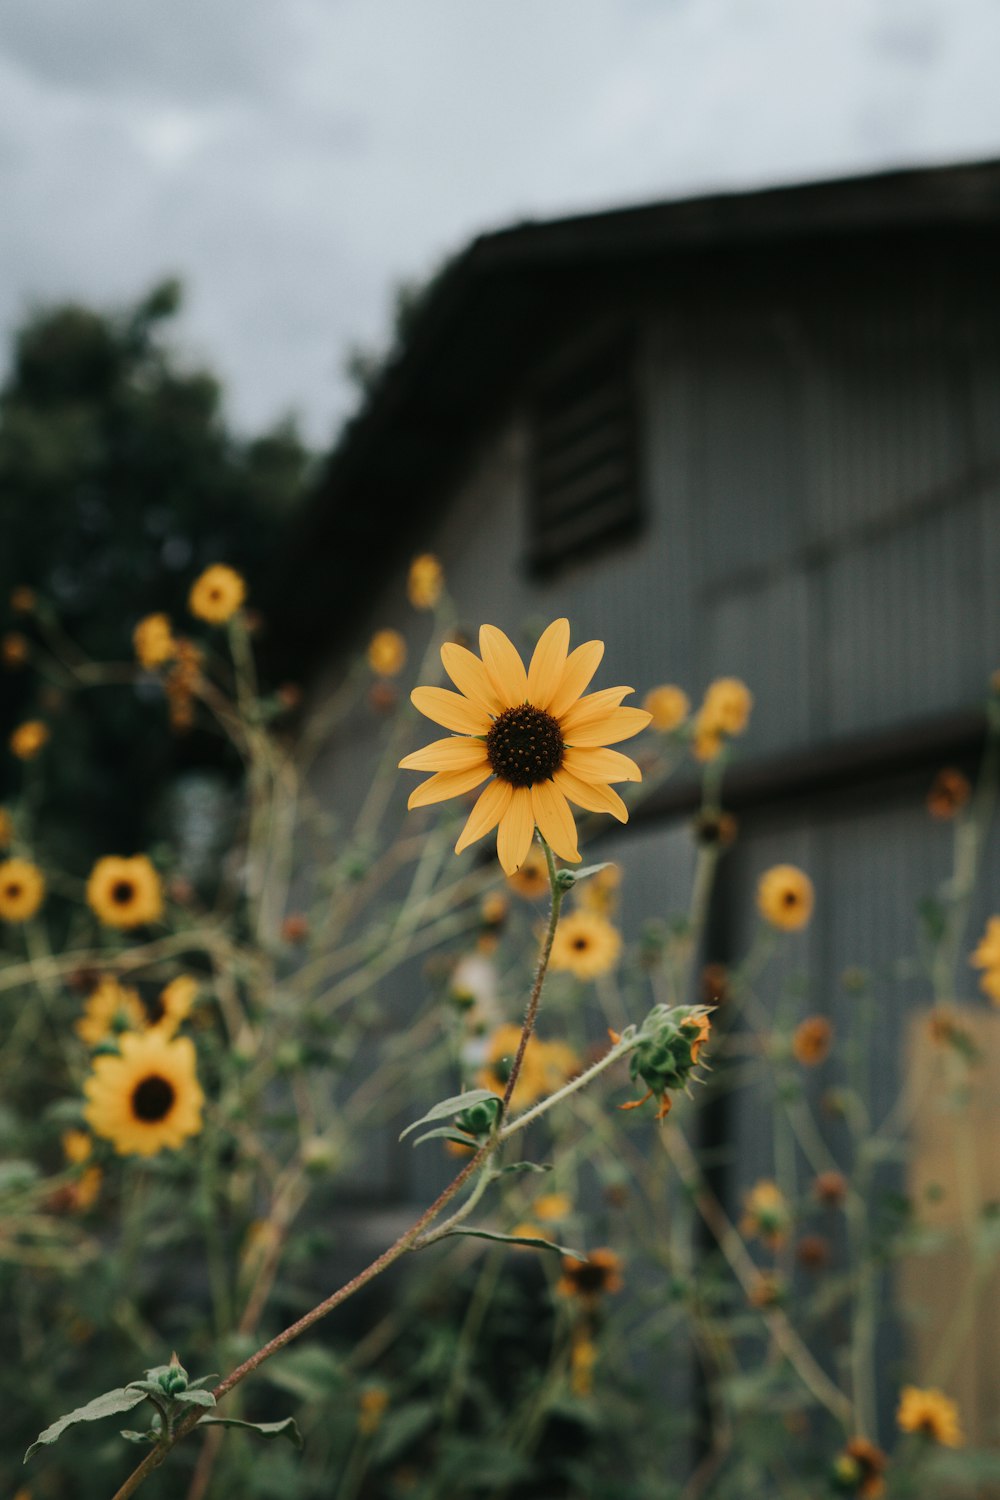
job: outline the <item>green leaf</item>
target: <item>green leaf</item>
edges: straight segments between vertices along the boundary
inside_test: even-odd
[[[412,1144],[415,1147],[430,1139],[443,1138],[458,1144],[470,1147],[474,1150],[481,1144],[474,1137],[462,1135],[456,1132],[455,1126],[442,1126],[426,1132],[414,1140]]]
[[[147,1399],[147,1392],[132,1387],[115,1389],[105,1392],[84,1405],[61,1417],[42,1432],[25,1454],[24,1463],[42,1446],[53,1444],[71,1425],[97,1420],[131,1410]]]
[[[193,1390],[189,1387],[185,1390],[173,1394],[172,1398],[174,1402],[205,1407],[214,1407],[216,1403],[214,1395],[210,1392],[198,1389]]]
[[[481,1229],[458,1227],[447,1231],[441,1238],[453,1235],[482,1238],[491,1241],[526,1246],[548,1250],[582,1261],[588,1260],[586,1254],[560,1245],[552,1241],[540,1237],[506,1234]]]
[[[494,1091],[486,1089],[475,1089],[460,1095],[451,1097],[441,1101],[422,1117],[405,1128],[398,1137],[401,1140],[425,1123],[452,1117],[477,1104],[497,1097]]]
[[[521,1161],[503,1166],[497,1175],[517,1173],[531,1173],[544,1174],[552,1170],[551,1164],[538,1164],[527,1161]]]
[[[189,1383],[188,1390],[196,1390],[202,1388],[219,1379],[218,1373],[210,1373],[199,1378]]]
[[[203,1417],[197,1424],[199,1428],[208,1425],[216,1425],[250,1430],[269,1440],[285,1435],[297,1448],[302,1448],[303,1440],[294,1418],[287,1418],[279,1422],[258,1423],[235,1418],[211,1415]]]
[[[133,1430],[123,1430],[120,1431],[120,1436],[133,1444],[148,1445],[155,1443],[158,1439],[160,1435],[158,1431],[151,1429],[141,1432]]]

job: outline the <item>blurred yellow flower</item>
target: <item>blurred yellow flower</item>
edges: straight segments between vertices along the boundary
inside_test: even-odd
[[[64,1132],[61,1138],[61,1142],[65,1158],[71,1164],[80,1165],[92,1155],[92,1139],[87,1132],[75,1128]]]
[[[783,1194],[774,1181],[765,1179],[759,1181],[745,1194],[744,1213],[741,1228],[744,1235],[757,1237],[772,1249],[777,1249],[785,1242],[791,1223],[791,1215]]]
[[[900,1431],[918,1433],[939,1444],[952,1447],[962,1446],[965,1441],[961,1428],[957,1404],[936,1388],[922,1389],[912,1386],[905,1386],[902,1390],[896,1417]]]
[[[799,868],[789,865],[778,865],[764,872],[758,881],[757,904],[762,917],[773,926],[786,931],[798,930],[809,922],[814,904],[814,890],[811,880]]]
[[[444,578],[443,569],[439,559],[432,554],[422,554],[414,559],[410,567],[407,585],[407,592],[410,603],[415,609],[430,610],[436,606],[442,593]]]
[[[5,667],[12,669],[22,666],[28,660],[29,650],[29,644],[25,636],[19,632],[9,632],[4,635],[0,644],[0,657]]]
[[[527,1108],[537,1100],[554,1092],[579,1071],[579,1060],[568,1044],[544,1041],[535,1034],[529,1041],[510,1105],[515,1111]],[[494,1031],[489,1040],[484,1066],[477,1077],[477,1086],[489,1089],[500,1096],[504,1094],[521,1036],[521,1026],[506,1022]]]
[[[461,796],[488,781],[468,818],[456,846],[456,854],[498,828],[498,857],[506,874],[512,875],[526,859],[537,827],[555,853],[568,862],[580,861],[571,803],[592,812],[608,812],[625,823],[628,809],[610,783],[642,780],[637,764],[608,746],[632,737],[650,723],[648,712],[619,705],[631,689],[619,686],[582,696],[603,656],[603,642],[588,641],[569,653],[569,620],[557,619],[541,634],[527,670],[510,639],[494,626],[482,625],[479,638],[481,658],[451,642],[441,649],[443,665],[460,693],[436,687],[417,687],[410,696],[419,711],[455,733],[403,758],[401,768],[434,773],[409,795],[410,808]]]
[[[948,820],[954,817],[968,801],[971,795],[971,786],[967,777],[955,767],[947,767],[939,771],[927,795],[927,807],[932,816],[940,820]]]
[[[181,974],[170,982],[161,992],[159,999],[161,1013],[155,1027],[162,1035],[169,1037],[173,1036],[182,1022],[187,1018],[198,995],[199,983],[193,976]]]
[[[73,1026],[77,1036],[89,1047],[94,1048],[125,1031],[140,1031],[146,1028],[147,1015],[136,990],[121,985],[114,977],[104,976],[86,1000],[82,1014]]]
[[[14,858],[0,863],[0,920],[13,923],[23,922],[34,916],[43,902],[45,894],[45,881],[41,871],[32,862]]]
[[[549,892],[550,886],[547,861],[544,852],[537,844],[533,844],[519,868],[507,877],[510,888],[523,898],[529,900],[536,900]]]
[[[621,1259],[615,1252],[607,1248],[599,1248],[589,1252],[586,1260],[579,1260],[571,1256],[564,1256],[561,1265],[561,1276],[556,1288],[559,1294],[576,1298],[585,1304],[593,1305],[602,1295],[618,1293],[624,1285],[621,1273]]]
[[[131,857],[106,856],[96,862],[88,880],[86,895],[88,903],[100,921],[106,925],[124,930],[159,920],[163,907],[162,891],[158,874],[146,855]]]
[[[12,753],[18,758],[25,761],[35,758],[46,744],[50,736],[48,726],[40,720],[28,720],[18,726],[11,735],[9,743]]]
[[[688,696],[679,686],[665,684],[653,688],[644,697],[642,707],[650,713],[652,722],[651,727],[661,733],[669,733],[681,725],[688,717],[690,710],[690,701]]]
[[[568,1195],[561,1193],[552,1193],[542,1195],[535,1200],[532,1206],[532,1210],[536,1218],[545,1222],[555,1222],[566,1218],[572,1213],[572,1202]]]
[[[376,1432],[389,1405],[390,1397],[387,1389],[379,1384],[365,1388],[360,1395],[357,1427],[361,1436],[371,1436]]]
[[[820,1016],[813,1016],[805,1019],[800,1023],[793,1034],[792,1045],[793,1054],[797,1061],[804,1066],[815,1066],[823,1062],[829,1053],[833,1037],[833,1026],[827,1018]]]
[[[196,617],[211,624],[223,624],[233,617],[243,604],[246,597],[246,584],[241,575],[226,564],[215,564],[206,569],[193,584],[189,594],[188,604],[191,613]]]
[[[173,658],[176,651],[176,646],[169,617],[162,613],[155,613],[147,616],[140,620],[133,631],[133,642],[136,656],[141,666],[147,670],[155,669]]]
[[[195,1049],[189,1038],[168,1040],[151,1030],[142,1035],[127,1033],[122,1036],[119,1055],[99,1055],[93,1060],[92,1073],[83,1086],[87,1102],[83,1115],[94,1134],[110,1141],[119,1155],[153,1156],[165,1148],[176,1149],[188,1138],[201,1132],[204,1097],[197,1079]]]
[[[741,680],[729,677],[714,680],[709,686],[699,713],[707,725],[729,736],[739,735],[746,729],[753,704],[753,696]]]
[[[554,972],[568,972],[582,980],[591,980],[611,971],[618,962],[622,944],[620,932],[600,914],[588,910],[578,910],[561,919],[557,927],[551,950],[550,967]]]
[[[576,888],[576,896],[581,906],[600,915],[609,916],[613,914],[618,904],[618,894],[621,883],[621,868],[614,864],[610,864]]]
[[[383,629],[374,634],[367,649],[367,657],[370,668],[378,677],[393,677],[401,672],[406,662],[407,652],[405,640],[399,632],[391,629]]]

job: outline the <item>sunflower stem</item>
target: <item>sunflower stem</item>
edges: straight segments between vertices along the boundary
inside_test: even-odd
[[[553,941],[558,923],[564,892],[558,880],[558,875],[552,850],[538,829],[537,836],[545,855],[550,885],[550,907],[549,918],[523,1023],[517,1052],[507,1081],[497,1125],[506,1117],[519,1076],[528,1044],[534,1031],[543,987],[549,963]]]

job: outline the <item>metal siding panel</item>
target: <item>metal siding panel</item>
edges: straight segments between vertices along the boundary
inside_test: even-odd
[[[705,682],[714,675],[734,675],[744,680],[755,696],[750,728],[741,743],[741,755],[807,744],[812,735],[811,690],[814,663],[811,590],[805,572],[788,572],[756,587],[743,588],[708,604],[703,667]]]

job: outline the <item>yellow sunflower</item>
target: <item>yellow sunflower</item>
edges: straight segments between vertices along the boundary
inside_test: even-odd
[[[589,1252],[587,1260],[579,1260],[571,1256],[564,1256],[561,1263],[561,1276],[556,1287],[557,1293],[579,1299],[584,1305],[593,1306],[602,1295],[618,1293],[622,1288],[621,1259],[615,1252],[607,1248],[599,1248]]]
[[[580,1063],[572,1049],[565,1043],[544,1041],[535,1034],[529,1040],[511,1102],[515,1111],[527,1108],[537,1100],[556,1091],[579,1071]],[[477,1076],[477,1086],[491,1090],[500,1096],[504,1094],[521,1037],[521,1026],[505,1022],[489,1038],[484,1067]]]
[[[372,671],[379,677],[390,677],[398,675],[405,665],[407,652],[405,641],[398,631],[390,629],[383,629],[374,634],[367,649],[367,658]]]
[[[810,878],[796,867],[789,865],[778,865],[765,872],[760,878],[757,889],[757,906],[764,919],[773,926],[785,931],[798,930],[807,924],[811,916],[814,903],[814,890]]]
[[[622,945],[621,932],[596,911],[583,909],[571,913],[559,922],[552,945],[550,967],[555,972],[568,972],[582,980],[594,979],[612,970],[618,961]]]
[[[197,1079],[195,1047],[188,1038],[168,1040],[153,1030],[140,1035],[127,1033],[122,1036],[120,1055],[101,1055],[94,1059],[93,1070],[83,1087],[88,1102],[83,1113],[92,1133],[110,1141],[120,1155],[152,1156],[165,1148],[178,1149],[187,1138],[198,1134],[202,1127],[201,1113],[204,1097]]]
[[[133,642],[136,656],[141,666],[147,670],[155,669],[173,658],[176,651],[176,643],[173,636],[170,619],[166,614],[156,613],[147,616],[140,620],[133,631]]]
[[[189,594],[188,607],[194,616],[211,624],[224,624],[241,608],[246,596],[246,584],[240,574],[225,564],[215,564],[205,570],[193,584]]]
[[[138,994],[134,989],[122,986],[114,977],[106,976],[100,980],[85,1002],[83,1013],[73,1026],[76,1034],[87,1046],[94,1048],[125,1031],[144,1030],[147,1022],[146,1013]]]
[[[159,875],[146,855],[138,855],[128,858],[113,856],[103,857],[96,862],[88,880],[86,894],[88,903],[102,923],[115,928],[128,929],[158,920],[162,913],[163,901]]]
[[[688,717],[690,710],[690,701],[687,694],[678,686],[670,684],[664,684],[650,690],[643,699],[643,706],[651,715],[652,728],[661,733],[669,733],[681,725]]]
[[[45,880],[40,870],[29,861],[14,858],[0,863],[0,920],[11,922],[23,922],[35,915],[45,897]]]
[[[603,642],[590,640],[569,653],[570,626],[566,618],[550,623],[537,643],[528,670],[507,635],[489,624],[480,628],[481,659],[453,642],[441,648],[443,665],[460,693],[437,687],[419,687],[410,695],[419,712],[456,733],[404,758],[401,768],[435,773],[410,794],[411,808],[460,796],[490,780],[473,808],[456,845],[457,854],[498,826],[498,856],[505,872],[512,875],[526,859],[536,827],[559,857],[572,863],[580,860],[571,802],[588,811],[608,812],[625,823],[628,809],[609,783],[642,780],[639,768],[631,759],[605,746],[633,737],[651,722],[649,712],[619,705],[632,688],[618,686],[583,696],[604,653]]]
[[[421,610],[431,610],[436,606],[442,593],[444,578],[443,569],[439,559],[432,554],[422,554],[412,561],[408,575],[407,590],[409,601],[414,608]]]
[[[19,759],[27,761],[33,759],[38,755],[49,739],[50,732],[47,725],[39,720],[30,720],[24,722],[13,731],[9,741],[11,751]]]
[[[939,1444],[952,1447],[962,1446],[965,1440],[956,1403],[937,1389],[922,1389],[912,1386],[902,1388],[897,1415],[897,1425],[903,1432],[916,1432]]]

